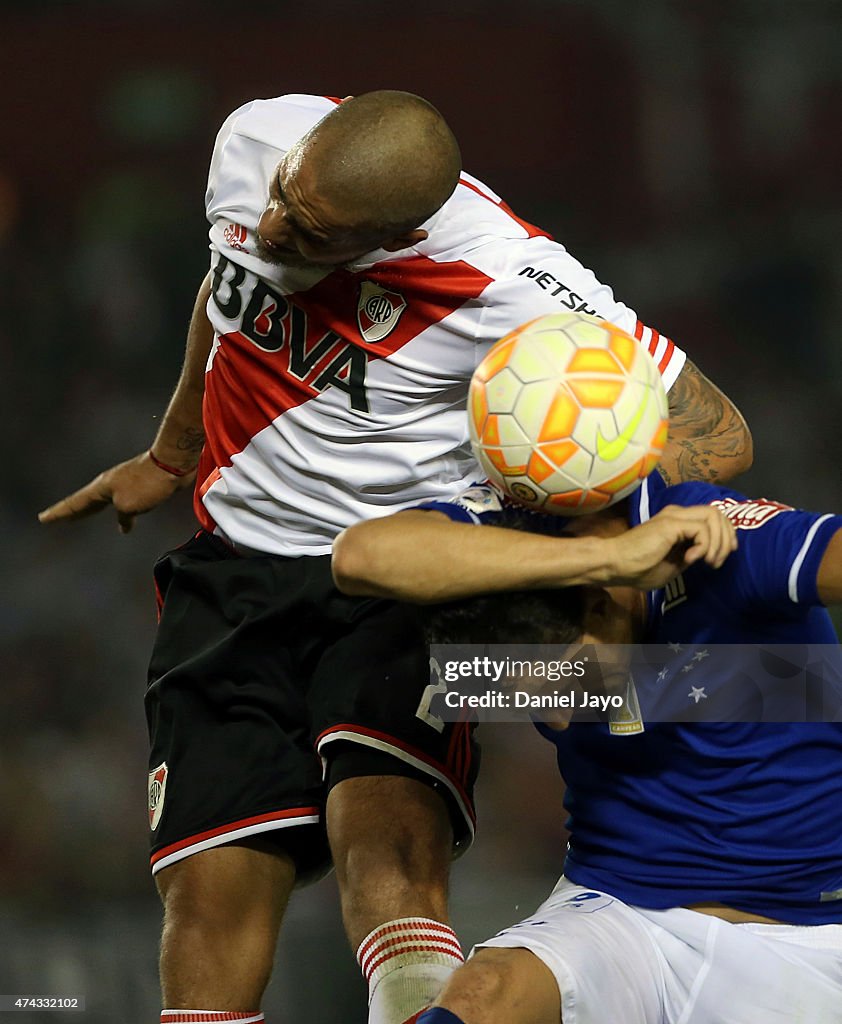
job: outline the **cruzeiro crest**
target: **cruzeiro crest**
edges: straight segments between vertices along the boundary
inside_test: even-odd
[[[357,320],[361,336],[367,343],[376,343],[388,336],[397,325],[400,318],[408,303],[399,293],[385,289],[369,281],[365,281],[361,284],[357,315]]]

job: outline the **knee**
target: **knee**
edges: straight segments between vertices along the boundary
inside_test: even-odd
[[[561,1019],[561,1002],[557,984],[550,970],[530,952],[521,948],[495,948],[487,947],[482,949],[450,978],[434,1005],[450,1010],[468,1024],[495,1024],[501,1020],[512,1021],[526,1020],[542,1024],[557,1024]]]
[[[469,961],[452,975],[434,1005],[450,1010],[463,1020],[472,1024],[491,1024],[500,1019],[500,1011],[506,1001],[507,992],[513,981],[513,970],[504,958],[496,958],[489,961],[476,957]]]
[[[327,825],[348,939],[354,948],[375,928],[388,921],[413,917],[423,917],[445,922],[447,918],[447,889],[452,847],[452,836],[447,808],[439,794],[421,782],[403,777],[362,777],[343,780],[332,789],[327,802]]]
[[[338,875],[347,877],[349,881],[387,876],[401,877],[421,886],[446,884],[452,848],[452,831],[447,808],[442,797],[429,786],[416,780],[402,777],[370,777],[344,780],[331,789],[327,809],[328,832]]]

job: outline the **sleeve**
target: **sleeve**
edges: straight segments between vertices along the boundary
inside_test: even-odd
[[[271,99],[253,100],[241,106],[231,113],[218,132],[210,165],[205,201],[207,219],[213,227],[222,222],[233,222],[253,231],[265,205],[270,177],[284,153],[337,104],[328,97],[289,94]]]
[[[493,523],[500,517],[503,507],[500,497],[490,486],[479,485],[467,489],[449,501],[430,501],[416,506],[417,510],[442,512],[449,517],[452,521],[477,525]]]
[[[283,109],[276,101],[252,101],[232,113],[226,120],[218,133],[211,161],[205,199],[207,220],[210,225],[208,235],[212,266],[219,267],[218,256],[258,275],[265,274],[266,269],[257,252],[256,229],[267,200],[268,186],[271,174],[282,154],[281,150],[255,137],[255,121],[259,115],[267,120],[267,111],[254,110],[262,104],[274,103],[273,110],[279,123]]]
[[[551,515],[522,506],[500,494],[489,484],[471,486],[450,501],[431,501],[416,506],[417,510],[442,512],[455,522],[477,525],[495,526],[557,537],[567,535],[569,520],[566,516]]]
[[[666,391],[675,382],[686,359],[686,354],[667,337],[642,323],[632,309],[616,299],[611,288],[603,283],[568,252],[563,245],[547,237],[534,236],[508,243],[506,268],[486,290],[486,304],[480,326],[479,342],[492,343],[510,331],[512,327],[548,313],[567,310],[594,315],[610,321],[634,337],[645,346],[658,365]]]
[[[774,607],[781,611],[793,611],[798,607],[821,605],[817,588],[817,575],[822,558],[832,537],[842,526],[842,516],[801,511],[764,499],[739,501],[729,498],[711,502],[733,522],[738,532],[738,550],[732,557],[733,565],[723,581],[735,587],[740,604],[746,607]]]
[[[232,112],[222,125],[217,135],[210,164],[205,200],[207,219],[212,226],[219,220],[254,221],[255,196],[263,197],[268,179],[264,181],[262,162],[254,159],[254,154],[248,152],[250,140],[236,131],[238,124],[249,115],[255,105],[255,101],[251,101]]]

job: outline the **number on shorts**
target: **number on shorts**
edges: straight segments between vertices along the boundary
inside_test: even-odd
[[[416,712],[416,716],[438,732],[442,733],[444,729],[444,722],[441,718],[430,711],[431,702],[437,694],[447,692],[447,685],[442,676],[441,669],[436,659],[430,657],[430,670],[437,678],[437,682],[431,682],[424,690]]]

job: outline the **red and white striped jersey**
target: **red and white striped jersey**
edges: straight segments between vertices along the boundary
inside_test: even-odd
[[[450,200],[423,226],[429,236],[415,247],[397,252],[375,251],[340,269],[282,267],[260,260],[255,252],[255,229],[267,200],[269,179],[283,154],[335,104],[325,97],[293,95],[250,102],[231,114],[219,132],[211,164],[206,201],[210,230],[213,291],[207,310],[216,335],[207,368],[204,413],[206,443],[199,469],[195,505],[202,525],[244,551],[299,555],[327,553],[336,534],[357,520],[389,514],[425,501],[450,498],[481,477],[467,443],[466,395],[472,372],[491,344],[518,325],[544,313],[568,309],[595,313],[634,334],[654,354],[668,388],[683,367],[684,354],[668,339],[640,324],[635,313],[549,235],[521,220],[485,185],[465,173]]]

